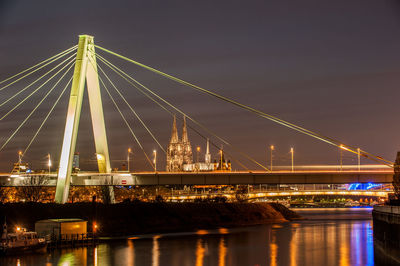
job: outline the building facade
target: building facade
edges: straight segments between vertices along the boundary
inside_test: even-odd
[[[177,127],[176,122],[176,117],[174,116],[172,128],[170,141],[167,148],[166,161],[166,171],[171,172],[181,172],[216,171],[231,171],[231,165],[230,160],[226,161],[224,155],[222,148],[219,152],[219,156],[218,161],[216,159],[212,162],[209,145],[209,141],[207,138],[207,143],[205,155],[204,162],[200,162],[197,155],[197,162],[193,162],[193,153],[191,145],[188,136],[187,128],[186,123],[186,119],[184,116],[183,119],[182,137],[183,138],[179,139]],[[200,148],[199,146],[197,151],[199,154]]]
[[[193,164],[193,159],[192,148],[188,136],[186,124],[186,119],[184,116],[183,120],[182,137],[183,138],[179,139],[176,123],[176,117],[174,116],[172,129],[171,136],[169,144],[167,148],[167,160],[166,171],[172,172],[183,171],[184,169],[183,165],[188,164]]]

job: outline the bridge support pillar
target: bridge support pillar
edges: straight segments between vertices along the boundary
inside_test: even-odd
[[[56,203],[66,203],[68,200],[72,169],[73,155],[74,155],[84,92],[86,80],[87,85],[92,123],[97,157],[98,167],[100,173],[111,173],[111,169],[106,134],[102,103],[98,77],[94,43],[94,37],[86,35],[80,35],[74,72],[67,114],[58,174],[55,199]],[[107,198],[110,202],[114,202],[113,186],[110,186],[106,188]]]

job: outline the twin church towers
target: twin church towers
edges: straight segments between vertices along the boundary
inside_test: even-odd
[[[213,168],[211,162],[211,156],[209,152],[209,145],[207,140],[207,147],[205,157],[205,162],[201,163],[193,163],[193,153],[191,145],[188,136],[187,128],[186,123],[186,116],[183,117],[183,123],[182,134],[181,139],[179,139],[176,122],[176,117],[174,116],[172,128],[171,136],[169,144],[167,148],[167,160],[166,170],[169,172],[192,171],[199,170],[212,170]]]

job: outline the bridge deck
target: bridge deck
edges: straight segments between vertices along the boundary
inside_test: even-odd
[[[337,184],[360,183],[391,183],[393,179],[393,170],[378,170],[376,171],[303,171],[289,172],[285,171],[267,172],[210,172],[190,173],[178,172],[174,173],[168,172],[115,173],[109,174],[89,173],[91,172],[80,173],[72,177],[72,185],[173,185],[229,185],[252,184]],[[29,183],[30,176],[3,174],[0,177],[0,185],[7,186],[35,185],[35,182]],[[48,175],[41,175],[48,179],[45,185],[50,186],[56,185],[56,174]]]

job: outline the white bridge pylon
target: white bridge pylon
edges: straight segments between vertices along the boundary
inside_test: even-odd
[[[98,165],[98,169],[100,173],[111,173],[111,168],[107,140],[99,82],[97,68],[94,41],[93,36],[84,35],[80,35],[72,84],[69,101],[64,134],[56,188],[55,203],[66,203],[68,200],[72,169],[73,156],[75,152],[76,143],[85,85],[85,80],[87,85],[94,138]],[[112,203],[114,200],[114,194],[111,186],[107,188]]]

